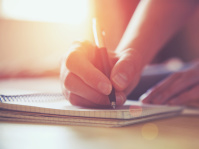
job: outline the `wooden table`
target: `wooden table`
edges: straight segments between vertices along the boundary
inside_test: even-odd
[[[72,126],[48,125],[36,124],[14,123],[0,122],[0,148],[3,149],[67,149],[71,148],[72,149],[99,149],[103,148],[112,149],[154,149],[199,149],[199,116],[180,116],[177,117],[138,124],[126,127],[116,128],[102,128],[94,127]],[[147,130],[147,126],[152,128]]]

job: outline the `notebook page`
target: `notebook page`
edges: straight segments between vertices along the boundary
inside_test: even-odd
[[[182,110],[182,107],[174,107],[162,106],[148,105],[144,105],[139,102],[135,102],[131,101],[127,102],[124,106],[116,108],[117,109],[90,109],[79,107],[73,106],[65,99],[63,95],[59,94],[29,94],[29,95],[7,96],[0,95],[0,100],[1,98],[0,108],[3,109],[19,111],[27,112],[31,112],[47,114],[65,115],[70,116],[88,117],[105,118],[126,119],[133,119],[141,117],[166,113],[173,112],[177,112]]]

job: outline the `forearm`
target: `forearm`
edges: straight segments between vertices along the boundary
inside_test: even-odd
[[[116,50],[118,52],[124,51],[126,49],[131,48],[136,51],[135,53],[139,54],[141,58],[140,63],[141,67],[143,67],[152,60],[154,56],[161,48],[178,30],[182,28],[182,27],[193,14],[196,8],[197,8],[198,2],[194,0],[142,0],[138,6],[123,36],[121,41]]]

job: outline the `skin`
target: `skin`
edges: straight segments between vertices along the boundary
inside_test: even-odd
[[[190,106],[199,107],[199,61],[195,61],[188,69],[181,71],[177,72],[173,74],[158,84],[140,97],[140,101],[141,99],[144,103],[159,104],[178,105],[185,105]]]
[[[73,45],[69,50],[65,57],[63,61],[61,69],[61,81],[63,82],[62,87],[63,92],[67,100],[68,99],[74,105],[88,107],[93,107],[97,108],[98,107],[102,108],[105,107],[109,107],[110,103],[107,95],[111,93],[112,87],[111,81],[100,71],[100,67],[98,63],[98,59],[96,58],[95,51],[95,47],[91,43],[87,42],[77,42],[73,44]],[[116,101],[117,105],[122,105],[125,101],[125,94],[121,91],[117,91],[116,94]],[[113,62],[112,67],[114,64],[118,59],[115,53],[107,53],[109,54],[110,62]]]
[[[88,107],[108,107],[110,104],[107,95],[111,93],[112,85],[116,88],[116,104],[121,105],[126,101],[126,97],[135,87],[139,81],[142,70],[153,58],[157,53],[175,33],[179,31],[186,23],[194,13],[198,6],[198,1],[192,0],[142,0],[139,4],[117,48],[113,52],[109,52],[110,63],[112,67],[110,79],[105,76],[100,70],[100,67],[98,63],[98,59],[95,54],[96,47],[88,42],[80,42],[73,44],[71,48],[69,48],[63,61],[61,71],[61,79],[63,92],[66,98],[74,105]],[[141,100],[146,103],[154,103],[151,98],[145,98]],[[160,92],[154,91],[157,94],[152,97],[155,99],[159,96]],[[170,92],[166,92],[167,96],[170,96]],[[164,83],[170,84],[166,80]]]

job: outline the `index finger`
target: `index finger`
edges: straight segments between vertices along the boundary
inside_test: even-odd
[[[73,73],[76,75],[89,86],[106,95],[110,94],[112,87],[110,80],[99,70],[92,64],[90,59],[88,56],[89,51],[92,55],[93,53],[94,48],[82,49],[87,47],[83,47],[79,46],[81,47],[75,47],[68,55],[65,62],[66,67]],[[85,50],[86,52],[82,51]]]

